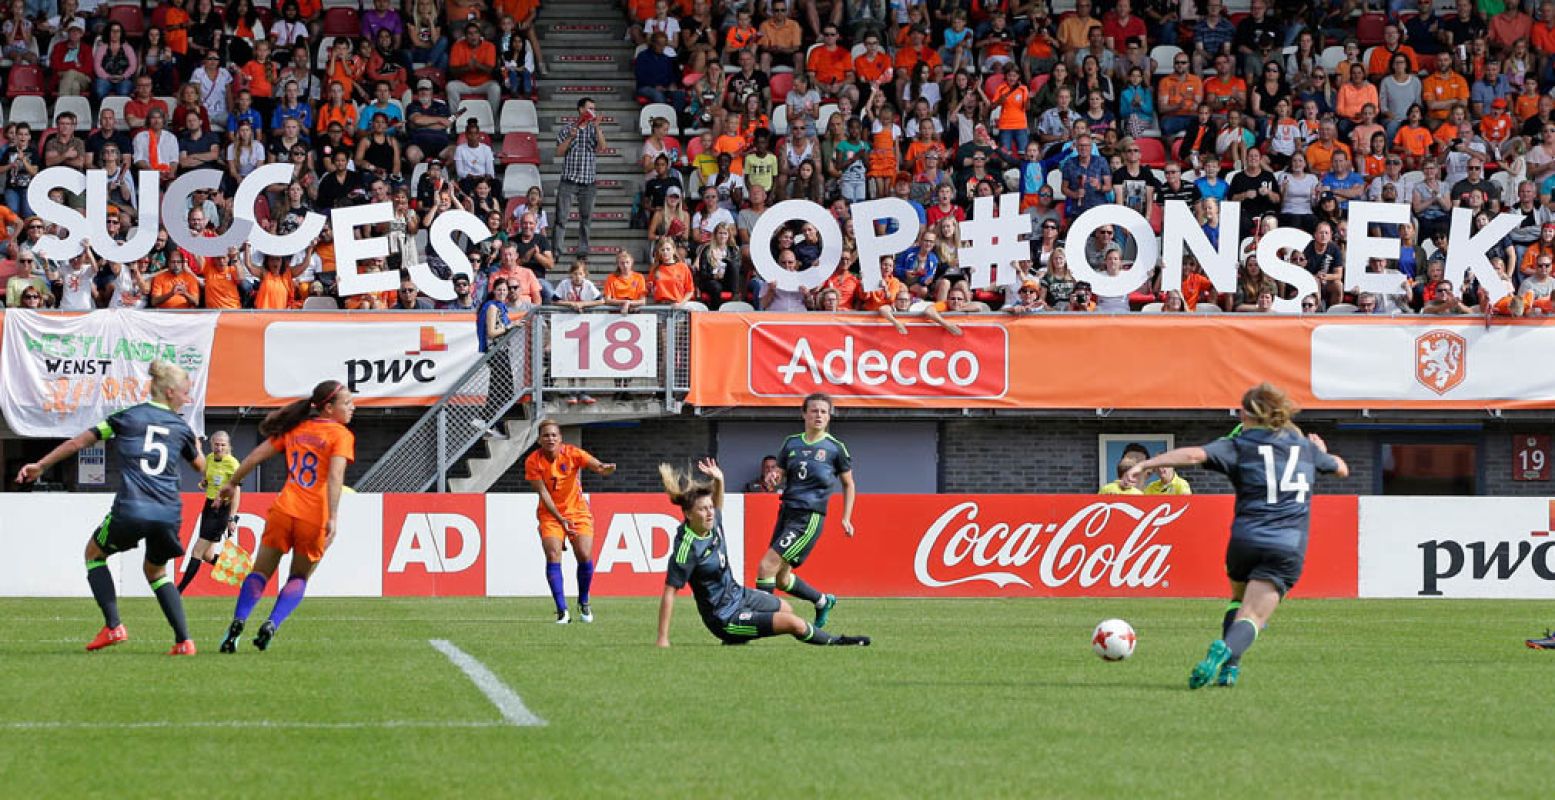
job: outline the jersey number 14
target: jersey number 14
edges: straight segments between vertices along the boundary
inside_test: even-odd
[[[1266,483],[1266,501],[1272,505],[1278,502],[1278,492],[1296,492],[1296,502],[1304,503],[1310,488],[1305,475],[1298,473],[1299,459],[1299,448],[1293,447],[1288,450],[1288,457],[1281,477],[1276,486],[1274,478],[1276,472],[1274,447],[1270,445],[1260,445],[1257,450],[1262,457],[1265,469]]]

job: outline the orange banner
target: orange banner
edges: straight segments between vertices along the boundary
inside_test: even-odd
[[[888,407],[1218,409],[1235,407],[1247,387],[1266,380],[1281,385],[1306,408],[1555,408],[1555,371],[1527,369],[1555,349],[1555,322],[1439,317],[1176,315],[1095,316],[1058,314],[1011,318],[995,315],[958,317],[959,337],[928,321],[910,321],[905,335],[878,319],[858,315],[715,313],[693,315],[690,403],[701,406],[791,406],[811,392],[828,392],[842,405]]]

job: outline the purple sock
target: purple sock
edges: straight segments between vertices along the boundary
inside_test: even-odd
[[[267,583],[267,578],[256,572],[251,572],[245,578],[240,590],[234,614],[234,620],[246,621],[259,601]]]
[[[567,609],[564,593],[564,582],[560,563],[546,563],[546,578],[556,607],[559,612]]]
[[[291,577],[280,590],[274,607],[269,618],[270,622],[279,627],[286,619],[300,604],[303,599],[306,589],[306,579],[299,577]]]
[[[578,563],[576,572],[578,584],[578,602],[582,605],[588,605],[591,582],[594,572],[594,564],[592,560]]]

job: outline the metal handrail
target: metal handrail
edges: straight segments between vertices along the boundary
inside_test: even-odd
[[[447,491],[447,471],[486,435],[490,426],[497,425],[534,384],[528,358],[534,314],[528,314],[506,334],[494,341],[486,352],[457,379],[451,389],[430,408],[369,469],[353,488],[361,492],[406,492]]]

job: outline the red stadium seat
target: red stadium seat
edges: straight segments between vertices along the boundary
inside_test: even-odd
[[[1135,144],[1140,148],[1141,163],[1146,166],[1154,168],[1164,168],[1167,161],[1167,155],[1165,147],[1159,139],[1144,137],[1134,139]]]
[[[113,5],[108,8],[108,21],[118,21],[123,27],[126,38],[138,39],[144,36],[147,29],[147,25],[145,12],[139,6]]]
[[[784,102],[794,83],[794,73],[778,73],[772,75],[769,81],[772,103],[776,105]]]
[[[696,158],[704,149],[703,141],[700,135],[689,139],[685,152],[688,161]]]
[[[1032,78],[1029,85],[1029,91],[1034,95],[1044,87],[1048,83],[1051,78],[1051,73],[1043,73]]]
[[[343,7],[335,7],[324,10],[322,35],[326,36],[349,37],[361,37],[362,31],[359,13],[356,9]]]
[[[983,83],[983,92],[990,97],[1001,87],[1005,84],[1005,80],[1002,73],[995,73],[987,77]]]
[[[537,138],[536,134],[526,133],[510,133],[505,135],[499,156],[500,163],[505,164],[525,163],[537,165],[541,164]]]
[[[36,65],[19,64],[11,67],[8,78],[6,95],[10,98],[26,95],[41,96],[45,94],[46,82],[45,74],[42,68]]]
[[[1383,33],[1387,23],[1386,16],[1380,13],[1365,13],[1359,19],[1356,31],[1356,38],[1362,48],[1382,44],[1384,40]]]

